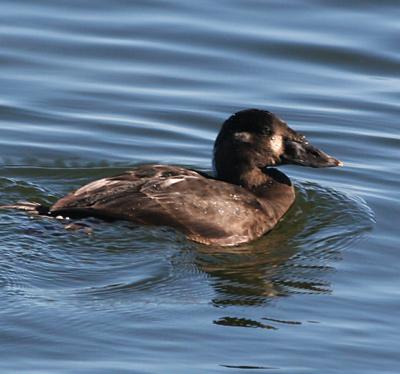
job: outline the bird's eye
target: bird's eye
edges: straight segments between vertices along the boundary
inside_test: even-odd
[[[265,128],[265,127],[261,129],[261,134],[264,135],[268,136],[271,135],[271,129],[267,128]]]

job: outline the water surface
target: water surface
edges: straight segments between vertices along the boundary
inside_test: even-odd
[[[172,229],[140,227],[127,223],[96,222],[93,235],[67,232],[59,221],[33,218],[19,212],[0,213],[0,332],[0,371],[9,372],[250,373],[398,373],[400,341],[398,250],[400,135],[399,130],[400,12],[397,1],[265,1],[203,1],[196,4],[180,0],[140,1],[3,1],[0,14],[0,204],[23,200],[51,203],[85,182],[124,171],[135,165],[148,162],[179,164],[210,172],[212,145],[222,121],[235,111],[251,106],[273,111],[323,149],[346,163],[341,169],[281,168],[296,182],[297,201],[275,230],[254,243],[227,249],[193,244]]]

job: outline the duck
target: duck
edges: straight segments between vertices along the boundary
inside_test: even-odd
[[[182,232],[189,240],[207,245],[226,246],[236,246],[259,238],[274,228],[294,203],[296,196],[295,189],[290,179],[275,166],[290,164],[317,168],[343,166],[343,163],[310,144],[306,137],[292,129],[274,113],[260,109],[245,109],[234,114],[224,121],[214,143],[213,156],[214,175],[179,166],[156,164],[146,164],[135,167],[121,174],[92,181],[61,198],[49,207],[34,203],[25,202],[1,207],[21,209],[41,215],[56,217],[80,218],[93,217],[108,220],[127,220],[139,225],[167,226]]]

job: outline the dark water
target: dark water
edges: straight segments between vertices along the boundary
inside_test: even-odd
[[[239,109],[257,107],[272,110],[322,148],[345,162],[345,168],[324,170],[290,167],[282,169],[297,183],[297,202],[274,231],[254,243],[231,249],[211,248],[189,242],[171,229],[136,227],[127,223],[99,223],[92,236],[65,231],[59,221],[31,218],[19,212],[0,213],[0,372],[238,373],[251,372],[288,373],[398,373],[400,342],[399,240],[400,112],[400,9],[398,1],[198,1],[2,1],[0,9],[0,203],[28,200],[49,203],[86,182],[121,171],[144,162],[165,162],[211,171],[211,147],[222,120]]]

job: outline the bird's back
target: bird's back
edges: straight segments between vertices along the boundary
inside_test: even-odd
[[[104,218],[129,220],[140,224],[163,225],[173,227],[185,233],[190,239],[207,244],[234,245],[254,239],[270,229],[278,221],[272,210],[265,207],[254,194],[239,186],[220,181],[191,170],[180,167],[161,165],[145,165],[133,169],[117,176],[101,179],[90,183],[69,194],[55,203],[49,211],[53,214],[76,217],[95,216]]]

